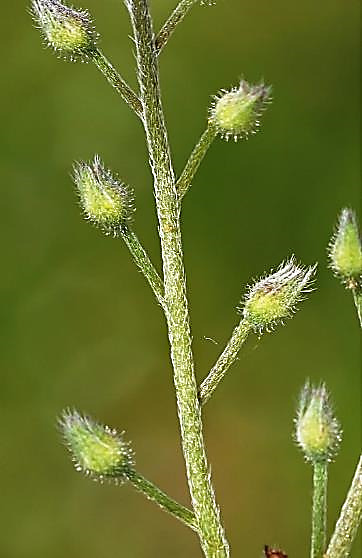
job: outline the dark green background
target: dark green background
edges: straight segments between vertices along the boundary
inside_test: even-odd
[[[307,557],[310,515],[310,469],[292,440],[293,416],[298,392],[306,377],[327,382],[344,429],[344,439],[338,459],[330,468],[330,530],[349,484],[360,445],[360,391],[359,330],[351,299],[327,268],[326,247],[338,212],[344,205],[359,207],[359,150],[358,1],[220,0],[215,8],[194,8],[161,57],[163,95],[175,164],[178,173],[204,126],[211,94],[236,83],[241,76],[255,82],[262,78],[273,85],[274,101],[263,120],[262,132],[247,142],[230,143],[215,141],[183,205],[184,242],[198,379],[202,378],[214,361],[238,319],[235,310],[246,284],[293,253],[306,265],[319,260],[317,287],[292,321],[272,335],[249,340],[236,365],[205,410],[205,432],[215,485],[235,557],[260,556],[264,543],[281,545],[292,558]],[[73,159],[90,159],[96,151],[137,192],[136,230],[158,265],[159,253],[151,182],[141,125],[90,64],[66,64],[44,49],[22,1],[2,3],[1,196],[1,423],[0,557],[9,558],[199,557],[197,538],[127,487],[99,486],[76,474],[55,430],[56,418],[64,407],[73,406],[127,432],[136,452],[138,470],[185,503],[187,498],[164,323],[160,311],[122,243],[105,237],[81,219],[69,174]],[[83,0],[95,18],[104,51],[136,87],[128,17],[119,0]],[[157,29],[175,4],[174,0],[152,0]]]

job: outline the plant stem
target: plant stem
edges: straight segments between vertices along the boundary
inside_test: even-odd
[[[135,233],[131,230],[127,224],[124,224],[121,229],[121,235],[127,246],[137,266],[142,272],[152,289],[158,301],[163,308],[164,306],[164,290],[163,283],[150,259]]]
[[[199,167],[209,148],[216,137],[216,128],[210,121],[207,127],[191,154],[181,175],[177,181],[176,186],[180,200],[186,194]]]
[[[160,507],[178,519],[196,532],[197,528],[194,514],[191,510],[175,501],[162,491],[155,485],[146,479],[140,474],[134,470],[130,470],[127,475],[128,478],[135,488],[149,499],[154,502]]]
[[[311,558],[323,558],[325,552],[326,544],[327,514],[327,493],[328,471],[328,463],[326,459],[322,461],[313,461],[313,493],[312,516],[311,556]]]
[[[156,55],[160,53],[165,46],[177,26],[184,18],[193,5],[198,1],[196,0],[181,0],[177,6],[171,14],[161,29],[157,36],[155,41]]]
[[[358,529],[362,519],[362,454],[358,463],[356,469],[350,488],[338,519],[326,553],[326,558],[348,558],[351,550],[352,544],[357,534]]]
[[[191,339],[180,226],[180,206],[177,194],[162,106],[159,85],[159,76],[152,23],[147,0],[125,0],[130,14],[136,47],[139,83],[144,112],[144,123],[151,167],[154,178],[154,186],[163,264],[166,311],[171,357],[173,367],[183,452],[186,464],[187,477],[201,545],[205,556],[211,558],[225,558],[229,556],[228,544],[225,538],[211,482],[204,444],[200,405],[198,399],[191,344]]]
[[[224,377],[228,370],[236,360],[241,347],[246,340],[251,330],[249,323],[242,319],[234,329],[231,337],[224,350],[211,370],[208,375],[203,381],[200,387],[199,396],[202,406],[208,401],[220,382]]]
[[[139,117],[142,117],[142,105],[139,99],[133,90],[128,85],[115,69],[105,56],[101,50],[96,48],[92,57],[92,60],[96,66],[115,90],[120,94],[122,98],[132,109]]]
[[[353,289],[353,297],[357,312],[359,321],[359,322],[362,329],[362,288],[358,287]]]

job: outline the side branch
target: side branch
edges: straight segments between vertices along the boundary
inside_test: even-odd
[[[121,235],[129,250],[137,267],[140,269],[153,291],[160,305],[165,309],[164,292],[164,287],[163,282],[157,272],[148,255],[143,247],[134,231],[129,228],[127,224],[124,224],[121,229]]]
[[[313,490],[312,513],[312,525],[311,548],[311,558],[323,558],[326,546],[327,516],[327,495],[328,473],[328,463],[327,459],[322,461],[317,461],[313,463]]]
[[[158,55],[162,50],[175,30],[177,26],[184,18],[192,7],[198,0],[181,0],[161,29],[156,38],[155,42],[156,54]]]
[[[101,50],[97,48],[91,58],[94,63],[114,89],[119,93],[122,98],[136,114],[138,117],[142,118],[142,105],[136,94],[125,81],[115,69],[105,56]]]
[[[361,329],[362,327],[362,287],[359,286],[353,289],[353,297],[358,317]]]
[[[128,479],[139,492],[155,503],[162,509],[170,514],[182,522],[187,526],[197,532],[197,528],[194,513],[188,508],[180,504],[171,498],[151,482],[134,470],[130,470],[127,475]]]
[[[246,321],[242,319],[233,331],[232,335],[224,350],[211,370],[208,375],[203,381],[200,387],[199,394],[199,398],[202,405],[208,402],[208,401],[219,384],[226,374],[228,370],[237,359],[240,350],[243,344],[246,340],[251,330],[250,324]]]
[[[183,171],[176,184],[177,192],[178,190],[179,199],[182,199],[187,192],[198,169],[208,150],[216,136],[216,127],[209,121],[208,125],[195,147],[190,156]]]
[[[357,532],[362,520],[362,456],[361,454],[352,483],[338,519],[326,553],[326,558],[348,558],[350,555],[352,544],[357,534]]]

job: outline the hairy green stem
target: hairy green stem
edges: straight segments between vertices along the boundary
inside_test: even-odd
[[[133,230],[125,223],[121,228],[121,235],[131,254],[136,265],[141,271],[151,287],[158,301],[163,308],[164,306],[164,289],[162,280],[158,274],[150,259]]]
[[[209,121],[208,125],[197,144],[196,145],[189,158],[182,173],[177,181],[176,186],[180,200],[186,194],[199,167],[209,148],[216,137],[216,127]]]
[[[150,500],[157,504],[161,508],[171,514],[193,530],[197,530],[194,513],[191,510],[175,501],[162,491],[158,487],[134,470],[130,470],[127,474],[127,477],[136,489],[144,495]]]
[[[177,6],[171,14],[161,29],[157,36],[155,42],[156,52],[157,56],[162,50],[175,30],[177,26],[184,18],[192,7],[198,0],[181,0]]]
[[[362,454],[358,463],[356,469],[350,488],[338,519],[326,553],[327,558],[349,558],[352,545],[362,520]]]
[[[164,278],[165,300],[167,308],[166,314],[180,425],[183,452],[186,465],[187,477],[201,545],[205,556],[209,558],[228,558],[229,550],[220,519],[211,482],[205,449],[201,416],[201,409],[198,398],[193,359],[184,267],[180,225],[180,206],[176,189],[159,87],[159,75],[152,23],[147,0],[125,0],[130,14],[136,47],[139,85],[144,112],[144,123],[151,167],[154,179],[154,187],[160,234]]]
[[[208,375],[203,381],[200,387],[199,394],[199,398],[203,406],[208,401],[220,382],[224,377],[228,370],[236,360],[241,347],[246,340],[251,330],[250,324],[243,319],[242,319],[234,329],[231,337],[226,346]]]
[[[359,321],[361,328],[362,328],[362,287],[358,287],[353,289],[353,297]]]
[[[139,117],[142,117],[142,105],[139,99],[135,93],[119,74],[105,56],[101,50],[97,48],[91,58],[94,63],[114,89],[118,92],[123,99]]]
[[[311,558],[323,558],[325,552],[326,546],[327,516],[327,494],[328,472],[328,464],[327,460],[313,462],[313,492],[312,515],[311,555]]]

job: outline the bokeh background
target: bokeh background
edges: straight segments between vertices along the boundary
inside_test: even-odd
[[[274,103],[264,116],[262,132],[245,143],[215,141],[183,205],[184,242],[198,379],[202,379],[222,348],[238,318],[235,310],[248,282],[293,253],[307,265],[319,260],[317,287],[291,322],[271,335],[250,338],[238,362],[205,410],[205,431],[214,480],[234,556],[260,556],[265,543],[279,545],[293,558],[303,558],[308,552],[312,472],[291,440],[297,395],[306,377],[328,382],[345,434],[338,460],[330,467],[330,530],[345,495],[359,451],[361,430],[359,330],[351,299],[327,268],[326,246],[341,207],[359,207],[359,29],[357,1],[325,0],[305,2],[220,0],[214,8],[195,7],[162,55],[162,86],[175,166],[179,173],[189,153],[204,128],[210,97],[223,87],[235,85],[241,76],[255,82],[263,78],[274,87]],[[91,158],[96,152],[136,190],[137,209],[135,228],[157,265],[160,261],[151,180],[141,125],[91,65],[65,63],[43,48],[23,1],[2,4],[1,193],[1,430],[0,554],[1,558],[200,557],[196,537],[128,487],[101,486],[75,474],[56,429],[56,418],[64,407],[73,406],[127,432],[136,452],[138,470],[184,503],[188,501],[180,446],[165,328],[161,313],[121,241],[107,238],[81,219],[70,176],[72,161]],[[94,16],[105,52],[135,88],[136,84],[128,15],[118,0],[81,0]],[[175,0],[151,1],[157,29],[175,4]]]

